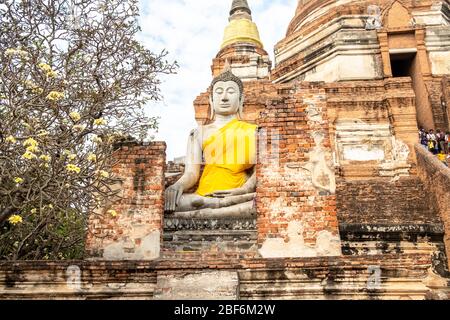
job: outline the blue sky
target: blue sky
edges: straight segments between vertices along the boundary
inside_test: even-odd
[[[161,117],[160,121],[159,130],[155,135],[155,140],[164,140],[167,144],[167,159],[185,155],[187,137],[190,131],[197,126],[194,116],[193,101],[201,93],[206,90],[212,78],[210,66],[221,45],[224,29],[228,23],[228,18],[232,0],[140,0],[140,23],[142,30],[138,38],[149,49],[155,52],[165,49],[169,51],[169,60],[177,60],[180,66],[177,74],[163,77],[163,83],[161,89],[164,100],[150,106],[149,113]],[[289,22],[293,17],[297,4],[297,0],[248,0],[252,12],[253,20],[257,25],[266,50],[270,54],[273,62],[273,48],[276,43],[284,38]]]

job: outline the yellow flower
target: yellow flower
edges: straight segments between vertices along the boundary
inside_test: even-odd
[[[71,112],[69,115],[72,120],[76,122],[77,122],[81,119],[81,115],[77,112]]]
[[[39,64],[38,65],[38,66],[41,70],[45,72],[49,72],[52,71],[51,65],[50,67],[49,65],[45,63],[41,63]]]
[[[107,213],[114,217],[117,216],[118,213],[114,210],[110,209],[112,210],[108,210]]]
[[[22,156],[22,158],[30,160],[37,157],[36,156],[34,153],[33,153],[29,151],[26,151]]]
[[[26,150],[33,153],[36,152],[40,151],[39,150],[39,148],[37,146],[33,145],[32,145],[28,147],[27,146]]]
[[[109,173],[107,171],[101,170],[99,171],[98,172],[98,173],[101,177],[106,178],[110,177],[109,176]]]
[[[95,162],[97,159],[96,155],[91,153],[90,153],[87,158],[88,161]]]
[[[57,72],[56,72],[52,70],[51,70],[47,72],[46,75],[48,78],[53,78],[57,76]]]
[[[19,184],[23,183],[24,180],[23,179],[19,177],[15,177],[14,180],[15,183]]]
[[[86,126],[87,125],[74,125],[73,128],[73,130],[77,131],[82,132],[85,130]]]
[[[16,141],[16,140],[13,136],[9,136],[6,138],[6,142],[11,143],[15,143]]]
[[[7,99],[7,96],[3,94],[0,94],[0,99]]]
[[[76,157],[76,154],[69,154],[68,157],[69,161],[73,161]]]
[[[11,48],[10,48],[5,51],[5,55],[10,56],[14,55],[16,52],[16,50]]]
[[[30,137],[29,139],[28,137],[28,139],[24,141],[23,145],[24,147],[31,146],[36,147],[38,144],[38,142],[34,139]]]
[[[53,209],[54,208],[52,204],[50,204],[47,206],[51,209]]]
[[[56,91],[51,91],[47,96],[46,98],[51,101],[57,101],[63,98],[64,98],[64,93]]]
[[[29,80],[25,80],[24,82],[25,86],[29,89],[33,89],[33,88],[37,87],[36,84]]]
[[[9,222],[14,225],[18,223],[21,223],[23,221],[21,216],[17,215],[11,215],[8,219]]]
[[[77,166],[73,164],[69,164],[66,166],[66,170],[70,172],[80,173],[81,169]]]
[[[94,122],[95,125],[105,125],[107,124],[106,120],[105,120],[102,118],[97,118],[99,119],[95,119]]]
[[[5,51],[5,54],[8,56],[20,55],[23,58],[27,58],[29,53],[23,50],[10,48]]]
[[[32,91],[32,93],[42,94],[44,90],[36,85],[36,84],[29,80],[25,80],[27,81],[24,81],[25,86]]]
[[[33,214],[36,214],[37,213],[37,209],[35,208],[34,208],[29,211]]]
[[[37,94],[41,94],[45,91],[43,89],[39,87],[36,87],[32,89],[32,93]]]
[[[51,156],[47,155],[42,155],[38,158],[41,159],[42,161],[49,162],[51,161]]]
[[[103,142],[103,140],[99,137],[96,135],[94,135],[93,138],[93,142],[98,143],[99,143],[99,144]]]

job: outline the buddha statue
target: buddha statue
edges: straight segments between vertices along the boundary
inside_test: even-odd
[[[212,80],[211,87],[210,100],[211,114],[209,123],[200,126],[192,131],[188,139],[185,171],[180,179],[165,190],[165,212],[171,214],[175,217],[194,218],[241,217],[248,217],[255,214],[254,201],[256,182],[255,164],[256,160],[256,125],[241,121],[244,98],[242,81],[230,71],[226,71]],[[186,193],[191,189],[198,184],[195,193]],[[202,165],[205,166],[200,176]]]

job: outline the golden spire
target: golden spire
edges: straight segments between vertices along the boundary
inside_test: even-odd
[[[233,0],[229,20],[229,24],[225,29],[223,41],[221,47],[221,49],[231,44],[240,42],[241,43],[250,43],[255,45],[258,47],[263,48],[263,45],[260,39],[258,29],[256,25],[252,20],[251,11],[248,5],[247,0]]]

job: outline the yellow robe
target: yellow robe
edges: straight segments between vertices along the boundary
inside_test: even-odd
[[[218,130],[204,141],[202,147],[205,164],[204,170],[200,179],[198,188],[196,193],[203,196],[216,191],[232,189],[242,187],[245,183],[247,179],[246,170],[252,168],[256,162],[256,125],[251,124],[234,119]]]

